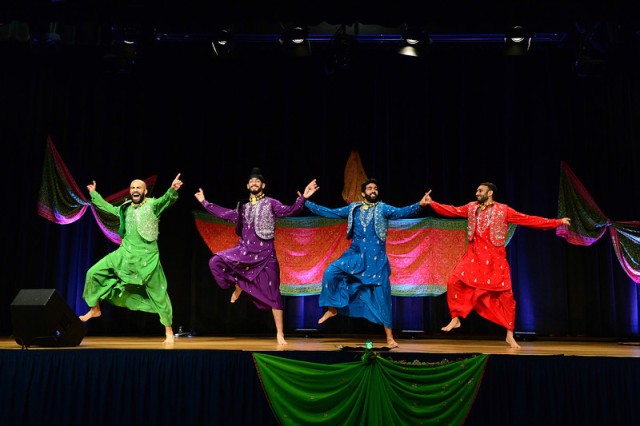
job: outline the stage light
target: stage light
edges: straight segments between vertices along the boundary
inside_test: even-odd
[[[308,34],[308,32],[302,28],[300,27],[296,27],[291,31],[291,35],[290,35],[292,43],[297,44],[301,44],[305,42],[307,38]]]
[[[221,28],[217,30],[211,42],[212,50],[216,56],[226,56],[230,54],[232,50],[233,46],[233,34],[230,27],[226,26]]]
[[[428,34],[425,30],[419,28],[407,27],[403,33],[402,40],[398,49],[398,53],[402,55],[414,57],[421,57],[427,54],[432,42]]]
[[[504,54],[508,56],[519,56],[526,55],[529,50],[531,42],[531,35],[521,26],[516,26],[505,34],[504,42],[505,42]]]
[[[308,39],[308,30],[301,26],[291,26],[284,29],[278,41],[287,51],[292,57],[305,57],[311,55],[310,43]]]

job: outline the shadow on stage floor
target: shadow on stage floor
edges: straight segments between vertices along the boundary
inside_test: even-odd
[[[275,355],[312,362],[330,364],[360,360],[361,353],[341,350],[336,345],[350,346],[363,345],[365,338],[355,337],[325,338],[289,338],[286,346],[276,346],[275,338],[253,337],[180,337],[173,346],[162,345],[162,337],[90,337],[74,348],[44,348],[33,346],[25,351],[9,337],[0,338],[0,415],[2,424],[23,425],[61,424],[124,425],[132,424],[201,425],[268,425],[277,424],[261,386],[252,357],[252,352],[269,352]],[[520,351],[509,348],[503,340],[493,340],[437,339],[398,339],[399,348],[379,352],[383,357],[396,361],[438,362],[444,359],[454,361],[480,353],[490,354],[479,390],[466,422],[470,425],[604,425],[638,424],[637,404],[640,393],[640,346],[628,342],[598,341],[541,340],[522,342]],[[385,343],[374,340],[374,346],[380,348]]]

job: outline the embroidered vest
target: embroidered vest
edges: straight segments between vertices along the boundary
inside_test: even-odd
[[[251,204],[247,203],[243,204],[241,209],[242,211],[238,218],[238,223],[236,229],[236,233],[240,236],[243,225],[243,221],[247,221],[249,224],[253,223],[255,231],[258,237],[265,240],[269,240],[274,238],[275,230],[275,216],[272,209],[272,205],[269,197],[264,197],[254,205],[252,210],[251,208]]]
[[[383,215],[383,206],[386,205],[380,201],[374,209],[374,213],[373,222],[374,229],[377,236],[381,241],[385,242],[388,232],[388,221]],[[353,235],[353,219],[355,208],[364,204],[361,202],[355,202],[350,205],[348,217],[347,239],[352,239]]]
[[[135,221],[138,234],[145,240],[149,242],[155,241],[158,239],[159,231],[159,218],[152,212],[152,203],[156,200],[150,198],[139,207],[133,207],[130,202],[124,205],[120,209],[120,225],[119,234],[123,239],[126,232],[125,225],[127,211],[130,209],[135,209],[131,211],[130,219]]]
[[[504,246],[508,229],[508,224],[506,220],[507,212],[507,207],[505,204],[495,203],[491,206],[487,207],[487,213],[486,223],[478,223],[478,217],[475,213],[479,207],[478,203],[473,202],[468,204],[468,240],[472,242],[476,230],[479,226],[481,233],[488,225],[490,228],[489,238],[492,244],[496,246]]]

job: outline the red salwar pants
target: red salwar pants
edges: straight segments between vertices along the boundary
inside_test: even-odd
[[[451,276],[447,284],[447,301],[450,312],[452,318],[459,317],[466,318],[469,313],[474,310],[481,316],[511,331],[514,330],[516,302],[511,289],[504,291],[490,291],[470,286],[461,281],[457,277]]]

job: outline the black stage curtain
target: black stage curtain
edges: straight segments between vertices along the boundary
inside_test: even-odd
[[[89,422],[100,425],[152,424],[156,425],[231,424],[277,424],[273,416],[262,388],[250,353],[239,351],[200,351],[107,350],[21,351],[1,351],[2,396],[0,403],[3,424],[42,425],[80,425]]]
[[[580,78],[572,70],[573,49],[536,47],[525,57],[503,57],[498,49],[457,47],[436,49],[425,60],[403,57],[384,47],[358,52],[347,69],[329,67],[323,51],[298,61],[268,49],[248,48],[231,58],[212,58],[208,47],[191,45],[142,47],[133,65],[114,68],[100,48],[11,45],[1,45],[0,90],[0,135],[3,154],[2,180],[6,187],[2,213],[2,282],[0,289],[0,333],[11,333],[9,305],[21,288],[56,288],[79,314],[87,309],[81,298],[85,270],[115,247],[103,237],[89,214],[70,226],[53,225],[35,213],[47,135],[51,137],[81,188],[94,179],[103,195],[125,188],[133,178],[159,175],[155,196],[161,194],[179,171],[185,183],[177,204],[162,216],[160,250],[174,308],[174,325],[203,334],[275,334],[270,312],[259,312],[244,299],[231,306],[228,293],[219,290],[208,270],[209,252],[196,231],[191,211],[200,208],[192,195],[202,186],[208,199],[230,208],[246,194],[245,182],[251,167],[260,166],[267,180],[266,193],[288,204],[315,177],[322,188],[313,199],[332,208],[344,205],[340,196],[345,163],[351,150],[359,150],[367,173],[380,181],[382,199],[398,207],[416,202],[428,188],[436,201],[459,205],[471,200],[480,181],[497,183],[496,199],[528,214],[556,217],[560,163],[566,160],[610,219],[640,221],[640,190],[637,184],[640,140],[640,70],[637,57],[610,63],[600,74]],[[639,288],[623,273],[606,237],[591,248],[573,247],[551,233],[520,228],[508,248],[518,309],[516,330],[570,337],[635,338],[639,335]],[[449,320],[445,296],[435,298],[395,299],[394,328],[434,334]],[[90,323],[90,334],[162,334],[157,317],[106,306],[103,317]],[[316,328],[317,297],[287,298],[285,317],[288,335],[302,328]],[[322,329],[320,333],[382,333],[381,327],[357,320],[339,318]],[[504,331],[472,314],[459,333],[501,335]]]
[[[38,425],[43,424],[70,426],[90,423],[98,425],[143,424],[166,425],[216,424],[233,425],[276,425],[275,421],[260,383],[250,352],[236,351],[67,349],[63,350],[0,350],[0,407],[4,424]],[[554,425],[573,424],[596,425],[629,425],[637,423],[635,406],[640,385],[640,359],[609,357],[519,356],[491,355],[475,401],[465,425]],[[356,361],[363,355],[345,352],[298,352],[279,352],[287,357],[313,362],[332,363]],[[403,354],[383,355],[394,360],[432,362],[465,358],[470,354]]]

